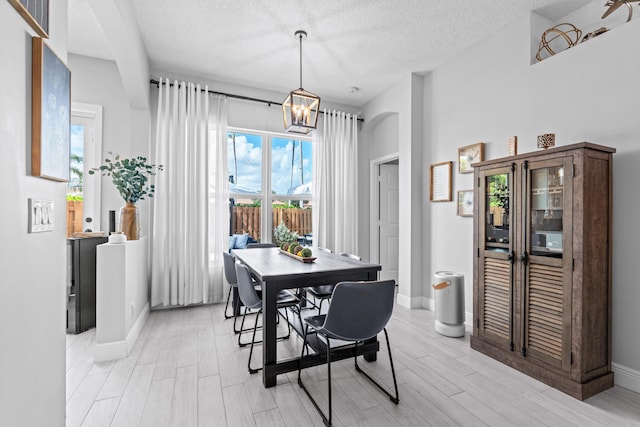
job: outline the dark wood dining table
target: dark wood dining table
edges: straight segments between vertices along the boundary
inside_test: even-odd
[[[299,356],[282,359],[277,358],[276,320],[277,316],[276,297],[279,291],[320,285],[333,284],[343,281],[366,281],[377,280],[381,266],[356,260],[312,248],[313,256],[317,258],[312,263],[305,263],[281,253],[278,248],[266,248],[236,249],[232,251],[236,258],[247,266],[256,280],[261,282],[263,303],[263,383],[265,387],[275,386],[277,375],[297,370],[300,362]],[[314,352],[304,357],[302,361],[303,367],[313,366],[325,363],[323,352],[327,351],[323,342],[311,339],[310,343]],[[359,355],[364,355],[366,361],[374,361],[379,347],[379,342],[375,338],[357,346]],[[344,346],[332,351],[332,361],[353,357],[353,346]],[[298,333],[302,334],[302,325],[295,321],[295,316],[290,316],[292,324]]]

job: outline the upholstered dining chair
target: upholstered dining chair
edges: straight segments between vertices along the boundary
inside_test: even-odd
[[[248,369],[251,374],[256,373],[263,368],[255,369],[251,367],[251,361],[254,345],[261,342],[255,339],[258,326],[258,319],[262,311],[262,300],[253,284],[249,268],[239,261],[235,261],[235,266],[238,285],[238,290],[241,301],[248,309],[257,310],[251,342],[242,344],[240,339],[244,330],[244,324],[247,313],[247,310],[244,312],[240,328],[241,332],[238,336],[238,343],[240,346],[251,345],[248,362]],[[296,307],[299,303],[299,299],[294,295],[289,292],[282,291],[277,294],[276,303],[278,309]],[[284,338],[288,338],[292,332],[288,318],[288,311],[284,310],[287,321],[288,334]],[[281,315],[278,310],[276,316]]]
[[[318,309],[318,314],[321,314],[321,311],[323,302],[330,299],[335,285],[333,284],[329,284],[327,285],[321,285],[310,287],[305,287],[305,292],[309,294],[313,297],[314,301],[307,298],[305,298],[308,302]],[[316,249],[329,253],[333,253],[331,249],[320,247]],[[318,305],[315,301],[319,301]]]
[[[319,304],[314,306],[318,308],[318,314],[321,314],[322,305],[324,301],[330,301],[335,285],[331,284],[332,285],[321,285],[313,287],[305,288],[307,292],[308,292],[313,296],[315,300],[320,300]],[[348,253],[342,252],[338,254],[353,260],[361,261],[361,257]],[[319,248],[319,249],[331,252],[331,250],[323,248]]]
[[[229,289],[224,313],[225,319],[234,318],[234,331],[236,334],[240,332],[237,328],[236,323],[237,317],[235,309],[232,303],[232,315],[227,315],[228,311],[229,303],[232,298],[232,292],[234,288],[237,288],[237,279],[235,267],[235,260],[232,254],[227,252],[223,252],[223,267],[225,278],[229,285]]]
[[[336,284],[328,311],[325,315],[310,316],[304,319],[305,327],[302,351],[298,372],[298,384],[305,392],[322,418],[326,426],[332,425],[331,363],[331,340],[349,341],[354,343],[354,361],[356,371],[362,374],[388,396],[393,403],[398,404],[399,400],[398,388],[388,335],[386,326],[391,317],[394,304],[395,281],[390,279],[385,281],[357,282],[341,282]],[[302,381],[302,360],[304,356],[308,338],[310,332],[324,338],[326,345],[326,355],[328,378],[328,416],[323,412]],[[358,343],[375,337],[384,330],[395,391],[395,397],[359,367],[357,359]]]

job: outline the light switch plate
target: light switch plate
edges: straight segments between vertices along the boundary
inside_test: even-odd
[[[33,233],[49,231],[53,231],[54,227],[54,202],[50,201],[34,199],[28,199],[29,213],[29,233]]]

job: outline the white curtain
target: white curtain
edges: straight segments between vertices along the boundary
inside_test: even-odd
[[[164,170],[156,175],[156,193],[154,197],[152,244],[152,271],[151,300],[152,306],[185,305],[210,302],[213,295],[222,293],[222,268],[216,275],[216,267],[209,264],[216,261],[209,256],[216,250],[221,253],[226,233],[213,240],[210,224],[220,221],[224,222],[226,218],[215,218],[212,222],[209,196],[211,186],[216,184],[217,176],[210,178],[210,154],[217,157],[220,144],[226,151],[226,138],[220,140],[218,136],[221,127],[226,134],[226,100],[212,96],[198,84],[161,81],[159,87],[155,151],[157,164],[164,164]]]
[[[358,162],[357,155],[357,116],[342,112],[324,110],[324,116],[321,129],[316,130],[314,137],[314,152],[313,156],[315,176],[313,183],[314,204],[313,213],[313,237],[315,245],[331,249],[335,252],[345,252],[357,254],[358,250],[357,241],[357,220],[358,216],[357,185]]]

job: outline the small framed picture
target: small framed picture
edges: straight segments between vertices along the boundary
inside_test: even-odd
[[[36,32],[40,36],[44,38],[48,38],[49,28],[49,0],[8,0],[10,4],[14,7],[23,18]]]
[[[451,185],[452,177],[452,162],[450,161],[430,165],[430,201],[435,202],[445,202],[452,201],[452,189]]]
[[[457,215],[459,216],[468,217],[473,216],[474,200],[474,194],[473,190],[463,190],[457,192],[457,199],[458,203],[457,208]]]
[[[480,142],[475,144],[463,147],[458,149],[459,173],[470,173],[474,171],[471,164],[485,160],[484,159],[484,143]]]
[[[517,155],[517,136],[510,136],[508,140],[508,154],[509,156],[513,156]]]

